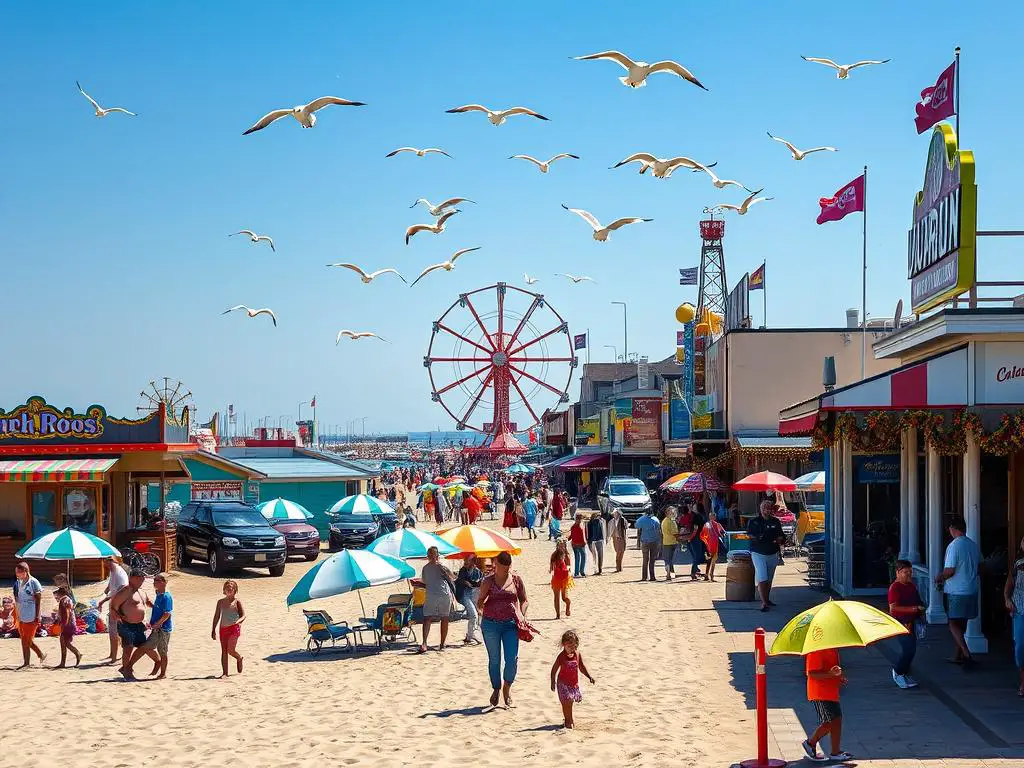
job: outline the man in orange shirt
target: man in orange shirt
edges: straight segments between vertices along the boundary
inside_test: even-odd
[[[810,760],[820,762],[852,759],[852,755],[841,750],[842,710],[839,701],[840,686],[848,682],[840,665],[838,651],[833,648],[811,652],[806,656],[805,665],[807,680],[807,698],[814,705],[820,724],[811,736],[802,743],[803,750]],[[830,737],[831,754],[827,757],[818,751],[818,743],[827,733]]]

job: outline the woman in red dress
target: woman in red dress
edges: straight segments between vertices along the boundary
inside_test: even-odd
[[[565,540],[560,538],[550,558],[549,569],[552,574],[551,587],[553,592],[554,606],[557,620],[561,618],[560,607],[560,599],[564,603],[566,616],[571,616],[571,602],[567,595],[567,591],[575,585],[569,572],[570,558]]]

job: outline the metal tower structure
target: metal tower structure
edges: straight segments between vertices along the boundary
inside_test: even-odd
[[[714,209],[705,208],[703,212],[709,217],[699,222],[702,243],[696,321],[699,325],[709,312],[718,314],[725,318],[728,295],[723,240],[725,229],[724,219],[716,219]],[[697,334],[694,341],[694,385],[695,394],[705,394],[705,350],[713,340],[710,323],[706,334]]]

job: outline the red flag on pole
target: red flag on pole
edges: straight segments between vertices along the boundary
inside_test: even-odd
[[[956,73],[956,63],[955,61],[940,74],[934,86],[926,88],[921,92],[921,100],[915,105],[916,113],[915,123],[918,135],[925,132],[940,121],[948,118],[956,113],[956,107],[954,97],[954,92]]]
[[[316,406],[316,396],[314,396],[311,400],[310,404],[312,408],[315,408]]]
[[[839,189],[832,198],[820,198],[819,203],[821,210],[816,220],[819,225],[827,222],[840,220],[850,213],[864,210],[865,200],[865,177],[861,175]]]

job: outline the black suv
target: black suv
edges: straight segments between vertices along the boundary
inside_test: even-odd
[[[188,566],[194,558],[206,561],[211,575],[218,576],[230,568],[251,567],[268,568],[271,576],[283,576],[287,554],[285,537],[269,525],[265,518],[253,506],[237,501],[199,501],[187,504],[179,515],[177,529],[177,564],[180,569]]]
[[[397,527],[397,515],[393,512],[377,514],[363,513],[331,515],[336,520],[330,524],[328,541],[329,551],[333,552],[349,548],[363,548],[381,535],[395,531]]]

